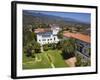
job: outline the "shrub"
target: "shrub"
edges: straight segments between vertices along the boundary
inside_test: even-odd
[[[39,43],[35,42],[33,47],[35,51],[35,53],[40,53],[41,51],[41,47]]]
[[[52,43],[51,48],[53,50],[57,48],[57,44],[56,43]]]
[[[56,45],[56,47],[59,51],[59,48],[61,50],[63,45],[62,42],[63,41],[59,41]]]
[[[43,49],[44,51],[48,51],[49,47],[48,48],[48,44],[44,44],[46,45],[43,45]]]
[[[30,47],[28,48],[27,49],[26,56],[28,57],[32,56],[32,48]]]
[[[76,64],[77,68],[79,66],[90,66],[91,64],[90,60],[86,60],[82,59],[83,58],[79,55],[76,56],[77,60]]]

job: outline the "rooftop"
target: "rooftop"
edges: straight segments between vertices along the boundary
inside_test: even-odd
[[[49,32],[53,31],[49,28],[37,28],[36,30],[35,28],[35,33],[40,33]]]
[[[91,41],[91,40],[90,36],[79,33],[76,33],[64,32],[63,36],[64,34],[64,37],[71,37],[85,42],[90,43]]]

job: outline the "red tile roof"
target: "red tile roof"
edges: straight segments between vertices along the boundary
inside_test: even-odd
[[[65,32],[63,33],[64,37],[71,37],[85,42],[90,43],[91,41],[91,40],[90,36],[79,33],[75,33]]]
[[[39,29],[35,29],[35,33],[40,33],[47,32],[51,32],[51,29],[49,28],[44,28],[46,29],[42,28],[37,28]]]

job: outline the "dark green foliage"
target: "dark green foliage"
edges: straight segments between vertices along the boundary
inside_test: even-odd
[[[28,45],[24,47],[24,51],[25,49],[24,53],[26,53],[26,56],[29,57],[33,57],[34,58],[36,53],[40,53],[41,51],[41,50],[40,46],[41,48],[40,44],[33,40],[32,43],[31,41],[29,45],[28,43]]]
[[[77,60],[76,65],[77,67],[82,66],[90,66],[91,64],[90,60],[81,59],[83,58],[79,55],[76,56]]]
[[[45,51],[49,50],[53,50],[57,49],[57,44],[55,43],[49,43],[51,44],[47,44],[43,45],[44,52]]]
[[[63,31],[59,31],[57,35],[59,39],[62,39],[63,37]]]
[[[44,51],[48,51],[49,47],[48,48],[48,44],[44,44],[46,45],[43,45],[43,49]]]
[[[40,53],[41,51],[41,47],[39,43],[33,39],[31,43],[33,52],[36,53]]]
[[[57,45],[57,49],[60,50],[58,49],[62,50],[63,45],[63,41],[62,40],[58,42]]]
[[[24,55],[25,53],[27,57],[30,57],[35,58],[35,52],[34,48],[31,43],[26,46],[24,48],[25,52],[24,50]]]
[[[30,57],[35,58],[35,54],[38,53],[42,52],[41,51],[40,46],[41,48],[40,44],[33,40],[33,41],[29,43],[31,44],[29,44],[25,47],[24,48],[25,51],[23,52],[25,52],[27,57]]]
[[[88,51],[90,57],[91,55],[91,48],[88,48]]]
[[[32,56],[32,47],[30,45],[27,49],[26,56],[28,57]]]
[[[76,49],[75,40],[71,38],[68,39],[63,41],[63,45],[62,52],[67,53],[71,53],[75,52]]]
[[[81,57],[77,55],[77,59],[76,66],[81,66],[82,62],[81,61]]]
[[[62,55],[64,59],[67,59],[75,56],[76,47],[75,42],[75,40],[71,38],[68,39],[63,41],[62,51]]]
[[[51,48],[53,50],[55,50],[57,48],[57,44],[56,43],[52,43]]]
[[[35,58],[35,52],[36,51],[32,50],[32,58]]]
[[[32,33],[32,28],[27,28],[30,26],[25,26],[27,27],[23,27],[23,46],[25,46],[30,43],[33,39],[36,40],[36,35],[33,31]]]
[[[33,54],[41,52],[40,46],[41,47],[39,43],[36,42],[36,34],[34,32],[34,28],[32,28],[36,26],[28,25],[28,26],[24,26],[23,29],[23,46],[24,54],[25,52],[28,57],[32,56],[30,57],[35,57],[35,55]]]
[[[41,47],[39,43],[35,42],[34,47],[35,53],[40,53],[41,51],[40,47],[41,49]]]
[[[51,50],[52,43],[49,43],[45,45],[49,45],[48,46]]]

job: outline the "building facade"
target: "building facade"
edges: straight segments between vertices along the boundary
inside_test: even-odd
[[[83,54],[87,57],[90,57],[91,55],[90,56],[91,52],[91,47],[90,43],[85,42],[80,40],[76,40],[77,48],[77,50]]]
[[[59,26],[54,25],[50,25],[50,28],[43,28],[45,29],[41,28],[35,29],[36,36],[37,38],[37,42],[41,44],[42,45],[52,43],[57,43],[59,40],[57,36],[57,32],[58,33],[60,29]]]
[[[64,35],[64,38],[68,39],[66,38],[74,38],[76,43],[75,43],[77,46],[77,48],[76,57],[77,55],[81,57],[83,62],[85,62],[90,61],[91,55],[91,45],[90,41],[91,43],[90,36],[78,33],[74,33],[66,32],[62,35]]]

